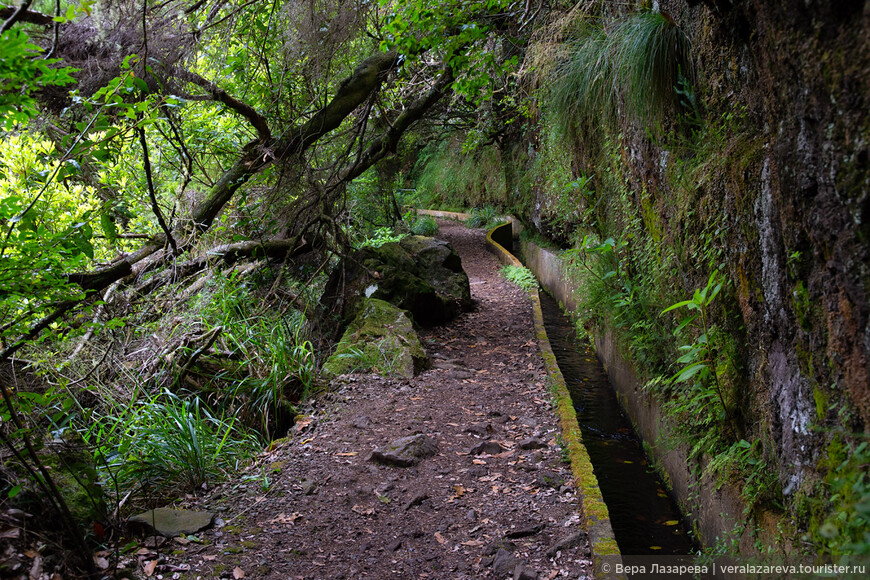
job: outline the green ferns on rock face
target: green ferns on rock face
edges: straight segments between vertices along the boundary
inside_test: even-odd
[[[603,121],[614,122],[623,103],[627,112],[646,124],[660,121],[666,113],[676,109],[679,102],[677,88],[692,84],[693,76],[690,40],[673,20],[659,12],[641,12],[626,16],[607,28],[585,24],[571,46],[569,59],[555,69],[551,95],[555,113],[565,121],[583,129],[592,130]]]

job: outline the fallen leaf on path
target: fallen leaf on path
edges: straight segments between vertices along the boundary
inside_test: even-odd
[[[467,546],[473,547],[482,546],[484,542],[477,540],[469,540],[471,541],[462,542],[462,545]]]
[[[143,568],[145,574],[148,578],[153,575],[157,565],[157,560],[153,560],[146,562]]]
[[[473,464],[478,465],[486,465],[486,461],[478,459],[473,459],[472,462]]]
[[[465,493],[474,490],[469,490],[465,488],[460,484],[455,484],[453,485],[455,492],[448,498],[447,502],[451,503],[457,498],[462,497]]]
[[[15,539],[19,538],[20,534],[20,528],[10,528],[0,532],[0,538]]]
[[[439,544],[445,544],[447,540],[438,532],[435,532],[434,536],[436,540],[437,540]]]
[[[202,558],[206,561],[213,561],[217,559],[217,555],[203,555]]]
[[[294,524],[296,520],[303,517],[300,513],[296,512],[289,515],[282,513],[275,518],[266,522],[269,524]]]
[[[39,578],[42,574],[42,558],[38,555],[33,561],[30,571],[30,578]],[[106,561],[106,568],[108,568],[108,561]]]
[[[295,425],[298,431],[310,425],[313,421],[313,416],[307,416],[297,415],[295,421]]]
[[[104,557],[94,557],[94,562],[97,567],[102,570],[108,569],[110,565],[109,561]],[[33,577],[38,577],[40,574],[32,574]]]
[[[341,452],[336,454],[337,456],[346,457],[350,457],[358,455],[358,452]]]
[[[354,505],[351,510],[361,515],[373,515],[375,512],[374,507],[366,508],[360,505]]]
[[[245,578],[245,572],[239,567],[235,567],[233,571],[233,577],[235,580],[239,580]]]

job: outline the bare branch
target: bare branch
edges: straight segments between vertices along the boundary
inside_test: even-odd
[[[0,29],[0,34],[7,31],[18,22],[24,22],[46,26],[53,23],[52,16],[28,10],[32,0],[23,0],[21,4],[17,8],[5,7],[7,6],[0,7],[0,18],[5,19]]]
[[[453,81],[452,69],[446,68],[431,89],[423,96],[410,104],[404,110],[380,137],[372,141],[367,149],[349,166],[340,173],[340,181],[347,182],[353,180],[382,158],[394,152],[399,140],[403,134],[411,125],[422,117],[448,90]]]
[[[369,58],[359,65],[352,75],[339,85],[335,95],[328,105],[322,109],[300,128],[290,130],[274,144],[264,140],[255,140],[246,145],[242,157],[222,175],[206,199],[194,208],[193,217],[195,228],[199,231],[206,230],[238,189],[254,175],[261,171],[275,160],[301,154],[321,137],[338,127],[344,119],[363,103],[379,85],[382,79],[397,63],[397,53],[391,52],[378,54]]]
[[[171,247],[174,255],[178,255],[178,247],[176,241],[171,232],[158,205],[152,176],[152,172],[145,131],[143,127],[137,127],[139,139],[143,154],[143,165],[145,173],[149,196],[153,212]]]

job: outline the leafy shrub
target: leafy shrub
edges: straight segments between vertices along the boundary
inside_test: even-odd
[[[366,237],[358,247],[380,247],[387,243],[402,241],[406,234],[396,233],[393,228],[387,227],[378,227],[371,235]]]

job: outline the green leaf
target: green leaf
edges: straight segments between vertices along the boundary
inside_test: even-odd
[[[115,242],[118,237],[118,232],[117,227],[114,222],[111,218],[107,213],[102,213],[100,217],[100,223],[105,236],[111,242]]]
[[[7,495],[9,499],[12,499],[16,497],[22,490],[22,486],[23,485],[19,484],[13,487],[8,491]]]
[[[133,82],[136,87],[145,94],[147,94],[150,92],[147,83],[142,79],[138,77],[132,77]]]
[[[662,315],[670,311],[687,306],[694,305],[693,300],[685,300],[672,305],[661,312]]]
[[[703,370],[707,368],[707,364],[704,362],[698,362],[684,368],[673,377],[673,382],[677,383],[686,382]]]

